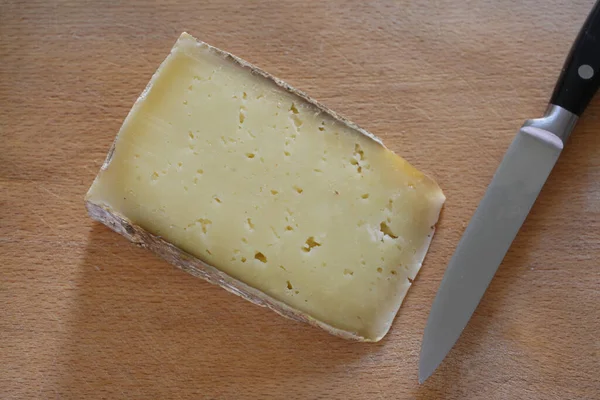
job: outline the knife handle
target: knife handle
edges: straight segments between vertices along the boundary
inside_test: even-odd
[[[600,86],[600,0],[597,0],[587,18],[569,52],[553,93],[550,103],[561,107],[578,116],[581,115]]]

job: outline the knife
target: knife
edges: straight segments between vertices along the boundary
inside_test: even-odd
[[[461,239],[448,265],[432,306],[424,333],[420,355],[419,382],[423,383],[437,368],[457,341],[476,308],[547,179],[579,117],[585,109],[600,85],[600,0],[593,7],[570,50],[556,85],[546,112],[542,118],[527,120],[520,129],[507,151]]]

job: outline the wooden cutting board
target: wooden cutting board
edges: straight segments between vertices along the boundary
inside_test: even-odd
[[[503,154],[524,119],[541,115],[567,52],[593,2],[589,0],[287,1],[84,1],[0,0],[0,399],[60,398],[211,399],[591,399],[600,397],[600,98],[585,113],[528,219],[460,341],[436,374],[422,386],[417,385],[418,355],[428,311],[449,258]],[[82,200],[127,112],[178,36],[184,30],[203,40],[241,56],[303,90],[384,139],[387,145],[438,180],[448,198],[430,253],[387,338],[378,344],[349,343],[311,327],[283,319],[167,264],[86,217]]]

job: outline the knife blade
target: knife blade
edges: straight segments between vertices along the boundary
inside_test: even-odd
[[[600,0],[593,7],[582,27],[567,57],[545,114],[542,118],[527,120],[520,129],[504,156],[459,243],[448,265],[431,309],[423,337],[419,367],[419,382],[423,383],[438,367],[459,338],[479,303],[559,157],[566,141],[580,116],[587,106],[600,85]]]

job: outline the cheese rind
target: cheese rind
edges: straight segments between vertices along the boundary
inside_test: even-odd
[[[265,305],[289,317],[310,322],[340,336],[375,342],[386,334],[425,256],[445,197],[435,182],[384,147],[378,139],[277,79],[239,59],[196,40],[184,32],[127,117],[100,172],[86,198],[90,215],[131,239],[152,249],[170,262],[261,305]]]

